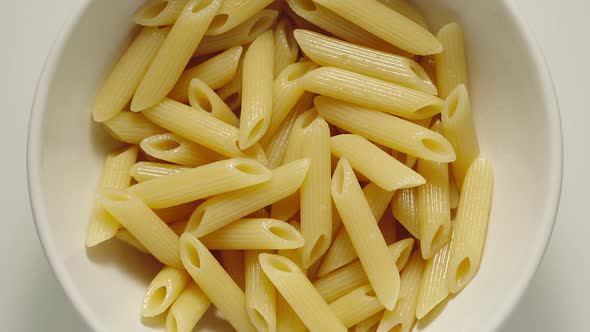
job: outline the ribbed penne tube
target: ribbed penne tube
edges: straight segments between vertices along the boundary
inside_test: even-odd
[[[115,238],[125,243],[134,248],[140,252],[147,254],[150,254],[148,250],[130,233],[125,229],[119,229],[115,235]]]
[[[418,217],[418,221],[420,237],[420,246],[423,259],[429,259],[445,245],[449,240],[452,231],[449,190],[448,164],[419,159],[417,163],[417,170],[426,180],[427,183],[417,188]]]
[[[155,179],[164,176],[179,173],[190,168],[179,165],[170,164],[153,162],[149,162],[141,161],[143,162],[138,162],[131,167],[130,171],[130,175],[139,183]]]
[[[242,56],[239,61],[236,73],[230,82],[225,85],[216,91],[220,97],[228,106],[232,111],[236,111],[240,108],[241,104],[243,69],[243,62],[244,56]]]
[[[104,82],[95,99],[92,111],[94,120],[98,122],[103,122],[111,119],[117,115],[128,104],[146,72],[150,64],[163,43],[170,29],[166,28],[143,28],[118,61],[109,75]]]
[[[298,248],[296,249],[281,249],[277,250],[277,254],[278,254],[287,258],[293,262],[305,273],[307,272],[307,269],[304,267],[303,262],[302,248]],[[288,223],[297,230],[300,231],[300,224],[297,220],[293,220]]]
[[[331,138],[331,150],[334,155],[339,158],[346,158],[354,169],[362,174],[375,184],[388,191],[419,186],[425,183],[425,179],[422,176],[406,166],[361,136],[350,134],[335,136]]]
[[[143,317],[152,317],[160,314],[167,310],[175,301],[179,297],[190,280],[190,277],[185,270],[166,266],[155,276],[148,287],[143,301],[142,314]]]
[[[263,143],[275,133],[288,115],[295,107],[305,92],[300,83],[299,79],[311,70],[318,67],[311,62],[298,62],[287,66],[278,76],[273,83],[273,106],[272,115],[267,132],[262,140]]]
[[[278,76],[288,65],[296,62],[299,52],[299,48],[293,36],[293,27],[289,19],[285,17],[279,21],[274,31],[274,41],[275,45],[274,47],[275,51],[274,56],[274,77]]]
[[[448,268],[448,285],[451,293],[456,293],[462,289],[473,279],[480,265],[486,235],[493,192],[493,169],[490,161],[482,155],[474,160],[467,172],[462,189],[451,241]]]
[[[269,168],[273,169],[283,164],[283,160],[286,153],[290,136],[293,128],[298,117],[306,110],[313,106],[313,95],[308,93],[302,96],[272,136],[268,140],[264,139],[268,136],[264,136],[262,144],[265,144],[265,151],[267,156]]]
[[[468,168],[471,164],[480,154],[480,150],[474,122],[471,110],[471,105],[469,95],[464,85],[458,85],[447,98],[441,114],[442,126],[442,132],[451,144],[456,152],[456,159],[451,165],[455,181],[457,188],[462,188],[464,178]]]
[[[397,267],[393,265],[391,255],[377,225],[375,218],[355,176],[353,171],[346,159],[340,159],[332,178],[332,196],[341,218],[345,229],[373,288],[383,306],[389,309],[393,309],[399,293],[399,273]]]
[[[161,262],[169,266],[177,268],[182,268],[179,255],[179,238],[145,203],[135,196],[122,190],[109,189],[101,192],[98,199],[104,208],[123,226],[155,257]]]
[[[330,189],[331,183],[330,131],[327,122],[320,117],[316,117],[309,125],[303,128],[304,132],[302,151],[302,157],[310,159],[310,166],[307,176],[300,189],[300,216],[301,229],[305,243],[303,247],[304,266],[308,268],[318,260],[329,248],[332,237],[332,201]]]
[[[243,46],[235,46],[209,59],[202,63],[188,69],[184,70],[176,82],[173,89],[168,94],[170,98],[184,103],[188,101],[188,91],[190,83],[193,79],[198,78],[212,89],[217,89],[227,84],[233,79],[237,72],[238,66],[243,50]]]
[[[255,160],[242,158],[223,160],[155,179],[150,181],[138,183],[127,190],[141,199],[149,206],[153,208],[163,208],[185,203],[262,183],[271,180],[272,172]]]
[[[272,332],[276,331],[276,292],[274,286],[263,271],[258,258],[261,253],[270,253],[270,251],[250,250],[245,252],[245,270],[246,284],[245,288],[246,306],[252,325],[260,332]]]
[[[219,119],[238,128],[239,124],[239,119],[218,95],[209,86],[199,79],[193,79],[189,85],[188,92],[188,96],[189,102],[192,107],[202,109]]]
[[[142,111],[157,104],[171,91],[198,45],[221,3],[221,0],[191,0],[186,4],[148,69],[137,89],[131,103],[131,111]]]
[[[422,319],[426,315],[446,298],[449,294],[447,273],[447,269],[449,254],[449,244],[447,244],[431,258],[427,260],[425,266],[417,301],[416,316],[418,319]]]
[[[136,146],[132,146],[123,150],[110,153],[105,160],[101,177],[98,187],[98,192],[108,189],[125,189],[130,185],[131,179],[129,171],[137,159],[138,150]],[[120,226],[119,222],[101,206],[100,202],[95,201],[87,229],[86,240],[86,246],[91,247],[95,246],[115,236]]]
[[[355,332],[372,332],[376,331],[382,315],[382,312],[378,312],[378,313],[373,315],[359,323],[355,326],[354,331]]]
[[[155,158],[184,166],[194,167],[206,164],[223,159],[225,159],[225,157],[215,152],[172,133],[165,133],[145,138],[140,144],[141,149],[147,154]]]
[[[292,194],[299,189],[305,178],[310,164],[309,159],[300,159],[277,168],[272,171],[272,178],[268,182],[216,196],[208,200],[197,208],[191,217],[187,228],[187,232],[191,232],[200,237],[216,230],[241,218],[255,211],[265,207]]]
[[[436,95],[437,89],[421,66],[411,59],[347,42],[311,31],[298,29],[294,31],[294,35],[303,53],[318,65],[335,67],[351,71],[400,85],[409,88],[422,91],[429,94]]]
[[[302,247],[304,242],[303,237],[294,227],[283,221],[267,218],[246,218],[234,222],[214,232],[200,238],[204,245],[211,250],[220,249],[258,250],[271,249],[293,249]]]
[[[134,17],[135,23],[144,26],[161,26],[170,25],[174,23],[181,13],[183,8],[187,4],[189,0],[152,0],[140,8],[136,13]]]
[[[400,277],[400,295],[397,304],[393,310],[385,310],[381,319],[377,332],[387,332],[397,328],[401,332],[410,332],[416,319],[416,307],[418,294],[421,283],[425,262],[417,250],[410,258]]]
[[[307,328],[312,331],[325,331],[344,332],[346,329],[332,311],[328,305],[317,292],[311,283],[297,265],[287,258],[278,255],[266,254],[260,254],[259,259],[262,269],[282,296],[293,309],[301,319]]]
[[[391,211],[393,215],[399,222],[410,234],[418,239],[420,238],[420,229],[418,217],[418,188],[408,188],[396,192],[391,202]]]
[[[245,294],[232,279],[205,246],[192,234],[186,233],[182,235],[180,242],[180,257],[185,268],[195,282],[222,314],[225,319],[237,330],[248,332],[255,332],[256,330],[250,322],[246,307]]]
[[[207,296],[203,292],[194,282],[190,282],[178,298],[171,307],[167,315],[166,322],[166,332],[191,332],[210,306],[211,302]]]
[[[224,33],[213,36],[205,36],[199,45],[194,55],[195,56],[205,55],[228,49],[236,46],[249,44],[257,38],[262,33],[270,29],[275,22],[279,14],[277,10],[264,9],[243,23]]]
[[[441,135],[429,129],[390,115],[325,97],[315,97],[314,103],[319,114],[329,122],[352,133],[362,136],[371,141],[420,158],[440,162],[450,162],[455,160],[455,153],[450,143]]]
[[[247,20],[263,9],[275,0],[224,0],[216,14],[207,31],[207,35],[218,35],[226,32],[234,28]]]
[[[255,144],[249,149],[242,151],[237,145],[239,138],[239,133],[237,128],[226,123],[214,117],[202,110],[197,110],[173,100],[166,98],[158,105],[142,112],[145,116],[153,122],[183,137],[228,157],[251,157],[266,163],[266,157],[262,148],[259,144]]]
[[[122,142],[134,144],[139,144],[144,139],[148,137],[166,132],[166,130],[156,125],[143,116],[141,113],[137,113],[126,111],[124,111],[119,113],[110,120],[103,122],[103,127],[108,134],[114,138]]]
[[[428,24],[425,18],[419,10],[411,3],[405,0],[378,0],[379,2],[392,9],[398,13],[408,18],[421,26],[425,29],[429,30]]]
[[[329,304],[330,308],[334,313],[347,328],[349,328],[359,323],[384,309],[384,307],[376,296],[370,285],[364,285],[346,294],[345,295]]]
[[[369,283],[367,276],[358,260],[352,263],[321,277],[313,283],[314,286],[323,298],[330,303],[356,288]],[[392,257],[392,263],[396,264],[397,268],[401,271],[405,266],[412,251],[414,240],[409,238],[397,242],[388,246],[388,249]]]
[[[359,27],[316,2],[307,0],[287,0],[288,5],[293,12],[307,21],[320,28],[342,39],[352,43],[369,47],[380,50],[399,54],[400,50],[374,35]]]
[[[328,273],[357,259],[358,257],[356,252],[354,249],[348,234],[344,229],[341,229],[323,259],[322,264],[318,272],[318,276],[320,277]],[[386,191],[372,182],[363,188],[363,194],[368,203],[375,220],[380,220],[385,212],[395,192]]]
[[[397,47],[408,52],[419,55],[425,55],[439,53],[442,51],[442,45],[429,31],[408,18],[400,14],[376,0],[367,0],[360,2],[353,0],[315,0],[313,1],[333,11],[354,24]]]
[[[301,332],[307,331],[306,327],[301,320],[286,301],[280,294],[276,294],[277,310],[277,320],[276,331]]]
[[[310,72],[300,79],[302,86],[308,91],[339,100],[352,103],[409,119],[424,119],[440,113],[444,102],[438,97],[393,83],[385,81],[351,71],[334,67],[321,67]]]
[[[273,110],[273,79],[274,39],[272,31],[269,30],[259,36],[250,46],[246,52],[244,57],[243,68],[242,106],[241,111],[239,132],[240,134],[239,145],[241,149],[247,149],[261,139],[268,129],[270,123]]]
[[[221,250],[219,252],[222,266],[232,279],[240,288],[240,289],[245,290],[245,258],[244,251],[238,250]]]
[[[446,25],[438,31],[437,37],[445,49],[440,53],[435,55],[437,84],[439,89],[439,94],[441,98],[446,98],[457,86],[462,84],[468,87],[469,85],[466,54],[463,31],[460,25],[454,22]]]

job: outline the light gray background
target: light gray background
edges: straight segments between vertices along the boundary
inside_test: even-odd
[[[0,104],[3,119],[0,123],[0,150],[3,156],[0,166],[0,206],[2,213],[0,236],[0,324],[3,331],[89,331],[68,300],[51,271],[39,243],[34,227],[28,200],[25,165],[27,124],[35,86],[46,55],[66,17],[78,4],[79,0],[3,1],[0,13]],[[550,66],[560,101],[565,139],[565,173],[561,205],[553,237],[543,262],[527,293],[502,332],[533,331],[543,332],[566,331],[588,331],[590,324],[588,309],[590,266],[586,253],[590,252],[590,221],[587,214],[589,201],[590,173],[587,166],[590,162],[589,143],[590,112],[588,108],[590,68],[590,45],[588,41],[590,2],[579,0],[515,0],[535,34]]]

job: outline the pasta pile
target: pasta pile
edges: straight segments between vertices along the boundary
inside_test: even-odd
[[[167,313],[166,331],[191,331],[212,303],[237,331],[366,331],[408,331],[440,303],[467,286],[480,266],[492,198],[493,180],[491,162],[481,155],[471,112],[463,34],[460,25],[451,22],[433,36],[421,12],[403,0],[153,0],[138,10],[134,21],[142,27],[98,92],[92,111],[94,119],[126,147],[107,155],[85,242],[91,248],[114,237],[157,259],[164,266],[148,287],[141,314],[146,317]]]

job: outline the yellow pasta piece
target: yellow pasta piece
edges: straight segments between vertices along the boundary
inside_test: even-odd
[[[170,30],[169,28],[143,28],[138,35],[118,61],[111,73],[104,82],[95,99],[92,111],[94,120],[98,122],[103,122],[111,119],[117,115],[128,104],[146,72],[150,64],[156,55]]]
[[[277,320],[276,331],[300,332],[308,331],[301,320],[286,301],[280,294],[276,294],[277,308]]]
[[[114,138],[125,143],[138,144],[144,139],[151,136],[164,133],[166,132],[166,130],[156,125],[147,119],[140,113],[136,113],[127,111],[124,111],[119,113],[109,120],[104,122],[103,123],[103,127],[107,133],[108,133]]]
[[[382,315],[382,312],[379,312],[359,323],[355,326],[354,332],[372,332],[376,331]]]
[[[261,253],[271,253],[268,251],[251,250],[245,252],[246,284],[245,291],[247,312],[250,318],[251,323],[255,326],[257,330],[262,332],[267,331],[276,331],[276,292],[274,286],[265,274],[262,269],[258,258]]]
[[[316,97],[314,103],[319,114],[329,122],[352,133],[362,136],[371,141],[419,158],[441,162],[450,162],[456,160],[455,153],[450,143],[441,135],[433,131],[396,117],[326,97]]]
[[[474,277],[479,267],[485,241],[493,191],[493,169],[490,161],[481,155],[476,159],[468,169],[462,189],[450,247],[450,254],[448,266],[448,285],[451,293],[456,293],[465,287]]]
[[[330,308],[334,313],[347,328],[349,328],[359,323],[384,309],[383,305],[379,301],[370,285],[364,285],[352,291],[340,298],[329,304]]]
[[[391,202],[391,211],[393,215],[399,222],[410,234],[418,239],[420,238],[420,228],[418,218],[418,196],[418,188],[408,188],[396,192]]]
[[[202,109],[209,113],[213,116],[233,126],[238,127],[239,125],[239,120],[233,112],[215,92],[212,88],[199,79],[193,79],[189,85],[188,92],[188,96],[189,102],[192,107]]]
[[[148,250],[130,233],[125,229],[119,229],[115,235],[115,238],[125,243],[139,251],[145,254],[150,254]]]
[[[191,0],[185,6],[159,50],[137,89],[131,103],[131,111],[142,111],[159,103],[172,89],[193,54],[220,5],[222,0]]]
[[[347,70],[334,67],[322,67],[312,71],[303,77],[301,83],[306,90],[317,94],[352,103],[409,119],[424,119],[440,113],[443,106],[443,101],[437,97],[423,92]]]
[[[274,77],[278,76],[288,65],[296,62],[299,53],[299,49],[293,35],[293,26],[288,18],[283,18],[278,23],[274,31],[274,47],[275,51],[274,56]]]
[[[427,30],[429,29],[428,24],[425,18],[422,14],[411,2],[404,0],[377,0],[382,4],[392,9],[398,13],[408,18],[421,26]]]
[[[203,292],[194,282],[190,282],[169,310],[166,320],[166,328],[167,332],[191,332],[212,303]]]
[[[267,31],[259,36],[246,51],[243,64],[243,74],[242,103],[239,132],[239,145],[241,149],[247,149],[259,141],[268,129],[271,120],[273,103],[273,75],[274,39],[272,31]]]
[[[454,22],[446,25],[438,31],[437,36],[444,48],[444,51],[435,55],[437,84],[439,89],[439,94],[441,98],[446,98],[457,86],[462,84],[468,87],[469,85],[467,67],[467,63],[464,40],[463,31],[460,25]]]
[[[198,78],[212,89],[217,89],[229,83],[234,77],[238,69],[238,65],[243,51],[243,46],[235,46],[215,56],[200,64],[185,70],[182,73],[176,82],[173,88],[168,95],[172,99],[176,100],[183,103],[188,101],[188,91],[190,83],[193,79]]]
[[[172,133],[165,133],[146,138],[139,144],[144,152],[153,157],[162,160],[185,166],[194,167],[225,159],[225,157],[219,154]]]
[[[169,308],[181,294],[188,283],[190,279],[190,277],[184,269],[180,269],[169,267],[164,267],[154,278],[148,287],[143,301],[142,314],[143,317],[152,317],[161,314]]]
[[[426,261],[423,277],[418,295],[416,311],[416,318],[421,319],[445,299],[446,299],[449,293],[447,273],[447,269],[449,258],[449,244],[447,244],[430,259]]]
[[[221,88],[217,90],[218,94],[223,101],[229,106],[232,111],[236,111],[240,108],[241,104],[242,87],[243,71],[243,62],[244,56],[242,56],[238,62],[236,73],[231,81],[229,82]]]
[[[132,177],[138,182],[143,182],[167,175],[179,173],[190,168],[178,165],[161,163],[153,162],[138,162],[132,166],[129,172]]]
[[[207,31],[207,35],[218,35],[228,31],[249,19],[268,5],[275,0],[224,0],[216,14]]]
[[[135,23],[144,26],[163,26],[173,24],[182,12],[182,10],[189,0],[152,0],[140,8],[136,13],[134,19]]]
[[[436,95],[437,89],[421,66],[411,59],[393,54],[375,50],[370,48],[343,41],[311,31],[298,29],[294,33],[295,38],[305,55],[319,65],[336,67],[401,85],[405,87],[422,91],[429,94]]]

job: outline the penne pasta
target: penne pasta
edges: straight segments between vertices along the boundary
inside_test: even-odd
[[[318,272],[318,276],[320,277],[357,259],[358,257],[348,234],[345,230],[341,229],[323,259],[322,264]],[[363,188],[363,193],[376,220],[381,220],[394,194],[394,192],[387,191],[374,184],[370,183]]]
[[[223,160],[152,180],[134,185],[127,190],[143,200],[149,206],[153,208],[163,208],[185,203],[251,186],[271,180],[272,173],[260,163],[251,159],[236,158]]]
[[[145,153],[155,158],[184,166],[194,167],[225,159],[223,156],[206,148],[192,142],[172,133],[164,133],[146,138],[140,142],[140,147]]]
[[[265,163],[266,157],[260,145],[256,144],[249,149],[244,151],[240,150],[237,145],[239,138],[238,129],[214,117],[202,110],[196,110],[190,107],[170,99],[166,98],[158,105],[142,112],[145,116],[153,122],[187,139],[228,157],[249,157],[257,159]]]
[[[314,287],[327,302],[330,303],[343,296],[347,293],[357,288],[369,283],[367,276],[360,262],[358,260],[352,263],[321,277],[313,283]],[[392,263],[395,264],[400,271],[404,268],[412,251],[414,240],[409,238],[397,242],[388,246],[388,249],[392,257]]]
[[[426,182],[422,176],[406,166],[364,138],[357,135],[348,134],[335,136],[330,139],[331,150],[334,155],[339,158],[346,158],[353,168],[365,176],[371,181],[382,188],[388,191],[419,186]]]
[[[330,132],[327,122],[320,117],[316,117],[307,127],[302,128],[304,132],[302,148],[302,156],[310,160],[309,170],[300,190],[300,219],[302,235],[305,240],[303,247],[303,265],[308,268],[321,258],[330,246],[332,235],[332,200],[330,191],[331,177]]]
[[[144,139],[151,136],[161,134],[166,132],[166,130],[156,125],[147,119],[140,113],[124,111],[119,113],[108,121],[103,122],[103,128],[114,138],[122,142],[134,144],[139,144]]]
[[[399,116],[408,119],[424,119],[440,113],[443,106],[443,101],[437,97],[423,92],[347,70],[334,67],[321,67],[310,72],[301,79],[301,83],[305,90],[321,95]]]
[[[246,306],[251,323],[259,332],[269,331],[276,331],[276,292],[274,286],[265,274],[262,269],[258,258],[260,254],[269,252],[255,250],[245,251],[246,285],[245,290]]]
[[[298,29],[294,31],[294,36],[303,53],[313,61],[322,66],[335,67],[400,85],[412,89],[418,90],[433,95],[437,95],[437,89],[421,66],[411,59],[393,54],[375,50],[367,47],[361,46],[311,31]]]
[[[274,31],[274,59],[273,63],[274,67],[274,77],[276,77],[289,65],[296,62],[299,54],[299,48],[293,36],[293,27],[289,19],[285,17],[279,21]]]
[[[431,258],[427,260],[425,266],[417,301],[416,316],[420,320],[439,304],[449,295],[447,272],[447,268],[449,259],[449,244],[447,244]]]
[[[420,239],[420,229],[418,217],[418,188],[408,188],[396,192],[391,202],[391,211],[393,215],[406,230],[413,236],[418,239]]]
[[[140,8],[136,13],[134,19],[135,23],[144,26],[161,26],[170,25],[174,23],[181,13],[183,9],[189,0],[152,0]]]
[[[293,309],[301,319],[307,328],[311,331],[339,331],[344,332],[346,329],[332,311],[328,305],[317,292],[311,283],[297,265],[287,258],[278,255],[266,254],[261,254],[259,257],[260,264],[264,272],[282,296]]]
[[[442,51],[443,47],[439,41],[430,32],[413,21],[375,0],[367,0],[360,2],[353,0],[314,0],[314,2],[331,10],[354,24],[397,47],[408,52],[419,55],[425,55],[439,53]]]
[[[164,176],[179,173],[190,168],[177,165],[161,163],[153,162],[149,162],[141,161],[143,162],[138,162],[132,166],[129,172],[133,179],[139,183],[155,179]]]
[[[380,50],[398,54],[403,53],[409,55],[408,53],[404,52],[354,24],[330,10],[315,1],[303,0],[287,0],[290,9],[298,16],[318,27],[342,39],[352,43]]]
[[[222,265],[225,271],[229,274],[231,278],[240,288],[240,289],[245,290],[245,258],[244,251],[238,250],[219,250]]]
[[[418,24],[427,30],[429,29],[428,24],[425,18],[422,14],[411,2],[404,0],[378,0],[379,2],[411,20]]]
[[[247,20],[263,9],[275,0],[224,0],[216,14],[207,31],[207,35],[218,35],[226,32],[234,28]]]
[[[285,222],[279,220],[267,218],[249,218],[236,221],[214,232],[199,238],[208,249],[257,250],[282,249],[293,249],[302,247],[304,242],[303,236],[292,226]]]
[[[208,200],[197,208],[191,217],[187,226],[187,232],[193,233],[199,237],[208,234],[245,216],[253,212],[265,207],[294,193],[301,185],[306,176],[310,163],[308,159],[300,159],[279,167],[272,171],[272,178],[266,183],[216,196]]]
[[[275,22],[279,14],[277,10],[264,9],[243,23],[224,33],[213,36],[205,36],[199,45],[193,56],[197,56],[211,54],[231,48],[236,46],[248,44],[252,42],[261,34],[270,29]]]
[[[305,326],[301,320],[286,301],[280,294],[276,294],[277,310],[277,320],[276,331],[301,332],[306,332],[307,330]]]
[[[381,234],[369,205],[365,198],[352,169],[346,159],[340,159],[332,178],[332,196],[341,218],[345,229],[349,236],[355,250],[379,301],[388,309],[393,309],[399,293],[399,273],[395,265],[389,264],[392,260],[386,244]]]
[[[450,254],[448,266],[448,285],[451,293],[456,293],[465,287],[473,278],[479,267],[486,235],[493,190],[493,169],[490,161],[481,155],[476,159],[468,169],[462,189],[450,247]]]
[[[437,37],[445,49],[440,53],[434,56],[436,64],[436,78],[440,97],[444,99],[458,86],[462,84],[466,87],[470,86],[468,78],[466,53],[464,41],[463,31],[460,25],[454,22],[446,25],[438,31]]]
[[[209,86],[199,79],[193,79],[189,85],[188,90],[188,97],[190,105],[195,108],[204,110],[209,113],[214,117],[219,119],[233,126],[238,127],[239,125],[239,119],[218,95]]]
[[[131,102],[131,111],[141,111],[158,104],[171,91],[198,45],[219,7],[222,0],[191,0],[185,6],[159,50],[138,87]]]
[[[248,314],[245,305],[246,301],[244,293],[236,284],[204,245],[192,234],[186,233],[181,236],[180,245],[180,255],[184,266],[195,282],[227,320],[236,330],[248,332],[252,332],[257,331],[250,322]]]
[[[447,97],[441,116],[443,133],[455,150],[457,158],[451,165],[454,178],[457,188],[462,188],[464,178],[468,168],[471,164],[480,154],[478,139],[476,134],[474,122],[471,110],[469,95],[464,85],[460,85]]]
[[[228,106],[233,112],[238,111],[241,106],[242,84],[243,74],[243,61],[244,57],[242,56],[238,62],[238,66],[235,74],[232,80],[225,85],[217,91],[220,97]]]
[[[132,146],[123,150],[110,153],[105,160],[101,177],[98,187],[98,192],[109,189],[125,189],[130,185],[131,179],[129,172],[130,169],[137,159],[138,150],[136,146]],[[101,205],[99,201],[95,201],[91,214],[86,235],[86,246],[91,247],[95,246],[114,237],[119,229],[120,225],[118,221],[106,210]]]
[[[237,46],[224,51],[202,63],[188,69],[184,70],[169,93],[169,98],[185,103],[188,99],[189,85],[193,79],[199,79],[212,89],[217,89],[227,84],[233,79],[237,72],[239,63],[243,50],[243,46]]]
[[[330,308],[334,313],[347,328],[349,328],[359,323],[384,309],[383,305],[379,301],[370,285],[364,285],[352,291],[340,298],[329,304]]]
[[[441,162],[450,162],[455,160],[455,153],[450,143],[441,135],[433,131],[396,117],[325,97],[315,97],[314,103],[320,115],[327,121],[352,133],[362,136],[371,141],[419,158]]]
[[[169,33],[170,29],[166,28],[147,28],[142,29],[128,48],[118,61],[112,71],[103,84],[96,97],[94,103],[92,110],[94,122],[104,122],[111,119],[121,112],[129,102],[155,56]]]
[[[246,149],[259,141],[266,132],[269,126],[271,120],[273,104],[273,75],[272,66],[274,55],[274,39],[272,31],[267,31],[258,37],[250,46],[245,54],[243,64],[243,74],[242,103],[239,132],[239,148]]]
[[[400,295],[396,307],[392,310],[385,310],[381,319],[377,332],[385,332],[397,329],[399,332],[409,332],[411,331],[416,318],[415,314],[418,294],[421,283],[425,263],[422,259],[420,254],[417,250],[410,258],[406,266],[401,274],[400,281],[401,286]]]
[[[193,282],[189,282],[188,286],[184,290],[171,307],[167,315],[166,322],[166,332],[191,332],[212,303],[209,299],[197,285]]]
[[[167,310],[176,300],[181,294],[191,278],[185,270],[166,266],[156,275],[148,287],[143,301],[142,314],[143,317],[152,317],[160,314]]]
[[[129,193],[119,189],[110,189],[101,192],[98,200],[107,211],[139,241],[153,256],[161,262],[171,267],[180,268],[182,266],[179,255],[179,238],[142,200]]]

